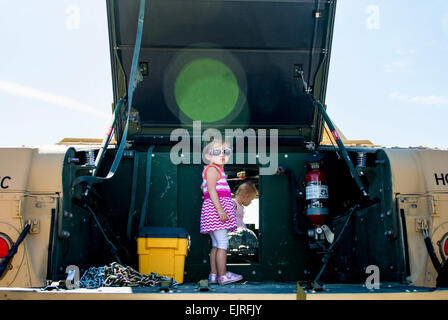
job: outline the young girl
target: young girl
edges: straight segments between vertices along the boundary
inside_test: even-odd
[[[203,179],[202,185],[204,196],[204,201],[202,207],[200,225],[200,232],[203,234],[209,234],[212,241],[212,248],[210,254],[210,263],[211,271],[209,277],[209,283],[218,283],[221,285],[236,282],[242,279],[242,276],[226,271],[227,251],[229,242],[228,235],[228,231],[235,231],[237,228],[234,207],[231,195],[231,191],[227,182],[225,173],[223,168],[229,159],[232,151],[226,143],[211,142],[204,150],[206,160],[210,162],[203,171],[202,175]]]
[[[239,186],[235,194],[234,205],[236,216],[237,227],[247,228],[243,221],[244,215],[244,207],[249,206],[252,201],[256,196],[258,192],[256,188],[253,184],[249,182],[245,182]]]

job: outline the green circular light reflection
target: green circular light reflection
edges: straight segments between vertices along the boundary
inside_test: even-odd
[[[174,89],[175,99],[178,106],[182,112],[195,121],[214,122],[224,119],[232,112],[237,103],[240,92],[237,78],[230,68],[223,63],[217,60],[209,58],[200,58],[192,61],[185,65],[176,79]]]

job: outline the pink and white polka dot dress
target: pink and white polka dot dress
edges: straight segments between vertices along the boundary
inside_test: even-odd
[[[202,173],[203,182],[202,187],[204,195],[204,201],[202,207],[200,225],[200,233],[205,234],[213,231],[226,229],[231,232],[236,230],[237,228],[234,206],[231,196],[231,190],[227,182],[225,172],[220,167],[213,165],[207,165]],[[216,190],[218,194],[222,208],[228,214],[229,218],[225,223],[221,222],[219,215],[211,199],[207,189],[206,172],[211,167],[215,168],[220,172],[220,177],[216,184]]]

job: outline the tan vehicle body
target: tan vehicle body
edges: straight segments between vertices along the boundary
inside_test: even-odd
[[[17,238],[26,222],[32,221],[32,229],[10,264],[8,270],[0,281],[0,287],[44,287],[47,281],[46,275],[52,214],[60,215],[60,203],[62,196],[62,167],[67,146],[60,145],[40,148],[0,148],[0,165],[1,171],[0,180],[9,177],[3,181],[3,187],[0,192],[0,233],[6,236],[13,241]],[[393,148],[385,150],[391,162],[394,198],[398,210],[404,209],[406,217],[406,228],[408,240],[410,272],[409,280],[414,286],[435,287],[437,274],[429,258],[422,236],[422,223],[427,223],[432,241],[439,259],[443,260],[437,243],[448,231],[448,182],[440,180],[438,186],[435,176],[445,176],[447,171],[448,151],[421,149],[407,149]],[[346,145],[359,145],[359,141],[345,140]],[[361,141],[363,145],[368,145],[370,141]]]

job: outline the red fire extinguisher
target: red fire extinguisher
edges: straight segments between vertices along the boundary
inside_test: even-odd
[[[306,187],[306,214],[309,221],[316,226],[321,226],[325,224],[325,221],[328,215],[328,187],[326,183],[326,177],[324,172],[320,169],[323,156],[319,154],[313,154],[307,157],[307,161],[310,167],[310,171],[305,175]]]

